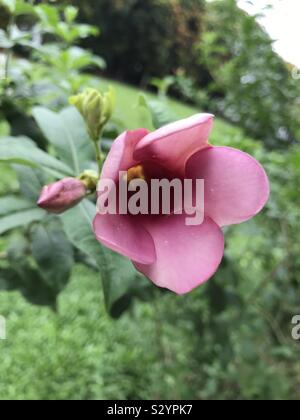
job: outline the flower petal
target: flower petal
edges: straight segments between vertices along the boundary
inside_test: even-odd
[[[224,237],[220,228],[210,219],[206,218],[202,225],[196,226],[186,226],[185,221],[185,215],[173,215],[167,217],[149,220],[146,226],[154,241],[156,252],[156,261],[151,265],[144,265],[135,263],[135,267],[153,281],[157,286],[169,289],[178,294],[185,294],[206,281],[215,273],[222,259],[224,251]]]
[[[258,213],[264,206],[268,199],[270,191],[268,178],[262,166],[253,158],[249,155],[239,150],[227,147],[213,147],[195,154],[188,162],[186,168],[186,178],[193,178],[204,179],[205,183],[205,213],[215,221],[220,226],[235,224],[248,220]]]
[[[191,117],[165,126],[147,135],[138,143],[133,157],[139,162],[150,160],[157,161],[166,166],[169,170],[182,175],[184,174],[185,165],[188,158],[201,149],[208,147],[208,138],[213,125],[213,115],[209,114],[198,114]]]
[[[137,218],[129,215],[103,215],[97,214],[94,220],[94,230],[97,240],[105,246],[122,255],[134,261],[144,264],[151,264],[155,261],[156,257],[155,249],[153,240],[149,233],[144,228]]]
[[[128,170],[130,167],[134,166],[138,163],[133,158],[133,153],[139,141],[149,133],[149,131],[145,129],[139,129],[132,131],[127,131],[122,134],[114,141],[110,151],[104,164],[101,177],[105,179],[109,179],[118,180],[119,172]]]

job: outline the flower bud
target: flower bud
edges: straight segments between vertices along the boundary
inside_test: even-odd
[[[85,170],[78,178],[85,186],[87,191],[91,192],[92,193],[96,191],[98,182],[99,182],[99,177],[98,173],[92,170]]]
[[[41,193],[37,204],[40,207],[51,213],[60,214],[78,204],[86,195],[86,188],[85,184],[81,181],[77,179],[73,178],[66,178],[57,182],[44,187]]]
[[[100,137],[101,131],[110,118],[113,112],[115,104],[115,99],[113,90],[111,89],[107,92],[103,94],[95,89],[89,88],[82,93],[71,97],[69,101],[71,105],[75,106],[84,118],[90,136],[93,141],[98,141]]]

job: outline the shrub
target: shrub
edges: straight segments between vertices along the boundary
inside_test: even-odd
[[[146,80],[152,77],[162,77],[181,67],[188,69],[195,73],[199,73],[197,65],[195,69],[196,57],[193,53],[193,47],[199,39],[203,14],[203,0],[98,0],[94,2],[83,2],[75,0],[81,11],[81,19],[101,27],[102,32],[100,39],[90,40],[89,45],[94,51],[103,55],[108,65],[108,74],[136,83]]]
[[[273,42],[268,35],[257,23],[255,18],[247,14],[238,7],[235,0],[226,0],[209,3],[207,7],[204,29],[199,47],[200,61],[208,70],[214,82],[209,86],[212,99],[212,107],[232,122],[237,124],[245,129],[248,135],[263,140],[268,147],[278,147],[283,146],[294,141],[300,126],[299,111],[299,82],[293,79],[287,65],[273,50],[272,46]]]
[[[0,119],[5,119],[11,126],[11,135],[25,135],[32,138],[41,145],[43,144],[42,137],[33,120],[30,116],[32,106],[39,104],[50,104],[58,108],[66,104],[68,95],[77,92],[82,85],[89,83],[90,77],[88,71],[97,67],[103,68],[105,64],[102,59],[77,46],[80,40],[99,33],[96,28],[75,22],[78,10],[72,6],[68,7],[52,4],[30,4],[24,0],[19,0],[11,2],[0,0]]]

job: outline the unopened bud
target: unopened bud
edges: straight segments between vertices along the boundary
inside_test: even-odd
[[[86,195],[86,187],[83,181],[73,178],[66,178],[57,182],[44,187],[41,193],[37,204],[40,207],[51,213],[60,214],[69,209],[77,205]]]
[[[110,87],[109,91],[103,94],[97,90],[92,88],[88,88],[82,93],[71,97],[69,101],[71,105],[75,106],[84,118],[89,134],[93,141],[98,141],[100,137],[101,132],[104,126],[108,121],[111,117],[115,106],[115,96],[113,91]]]

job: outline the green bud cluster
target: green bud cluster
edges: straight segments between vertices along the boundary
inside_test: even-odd
[[[115,107],[115,95],[113,90],[111,87],[106,93],[102,93],[97,90],[92,88],[88,88],[83,92],[77,95],[70,98],[70,104],[75,106],[84,118],[90,137],[96,143],[99,139],[104,126],[108,122],[112,115]]]

